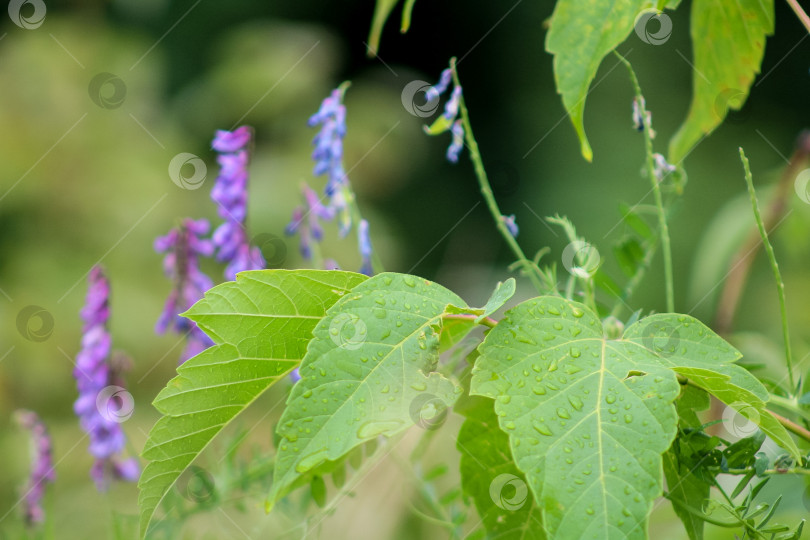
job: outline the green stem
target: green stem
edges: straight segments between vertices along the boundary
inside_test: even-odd
[[[445,315],[442,318],[446,320],[467,320],[465,319],[473,320],[477,319],[478,316],[474,314],[451,314]],[[486,317],[477,323],[490,328],[493,328],[497,325],[498,321],[490,317]]]
[[[654,163],[652,139],[653,137],[651,124],[647,120],[647,113],[638,79],[630,63],[619,52],[613,51],[619,60],[627,67],[642,117],[643,130],[645,142],[646,166],[648,175],[654,195],[657,210],[660,236],[664,261],[664,268],[666,287],[666,303],[668,312],[674,312],[674,286],[671,247],[668,227],[659,180],[654,173]]]
[[[810,442],[810,431],[790,420],[772,411],[769,411],[771,415],[777,419],[785,428],[806,441]]]
[[[632,294],[643,278],[650,266],[655,254],[657,247],[657,242],[653,242],[648,245],[643,259],[637,268],[634,274],[628,282],[621,294],[610,315],[614,317],[617,317],[623,306],[627,304]]]
[[[735,528],[741,525],[739,522],[725,522],[711,518],[703,512],[692,507],[675,498],[671,498],[670,494],[666,493],[664,495],[671,503],[696,516],[702,520],[713,525],[726,528]]]
[[[790,387],[790,395],[794,395],[796,388],[793,374],[792,361],[784,288],[784,283],[781,276],[772,246],[770,242],[761,216],[750,169],[749,162],[741,146],[739,151],[745,172],[745,179],[747,184],[753,211],[759,233],[762,239],[763,245],[768,257],[776,283],[780,307],[780,311],[785,352],[785,358]]]
[[[795,414],[810,423],[810,411],[806,410],[799,404],[795,397],[793,398],[786,398],[778,395],[770,394],[769,403]]]
[[[465,141],[469,151],[469,155],[474,168],[481,192],[499,231],[517,258],[525,273],[537,290],[542,293],[543,287],[537,269],[526,256],[515,239],[509,231],[504,221],[503,216],[494,197],[472,129],[471,124],[463,95],[459,101],[459,107],[461,120],[465,133]],[[456,57],[450,59],[450,68],[452,73],[453,81],[456,86],[461,86],[456,67]]]

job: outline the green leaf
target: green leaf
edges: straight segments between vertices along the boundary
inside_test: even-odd
[[[405,0],[403,7],[400,32],[405,33],[409,30],[411,22],[412,17],[412,13],[416,0]]]
[[[434,136],[439,135],[449,130],[452,126],[454,119],[449,119],[443,114],[438,116],[434,122],[430,126],[424,125],[423,129],[426,134]]]
[[[390,14],[393,10],[399,0],[377,0],[373,16],[372,23],[368,39],[368,56],[372,57],[377,55],[379,48],[380,41],[383,28]]]
[[[686,315],[670,314],[655,314],[631,326],[626,330],[624,338],[655,354],[661,363],[705,390],[756,424],[779,445],[789,451],[797,459],[801,459],[801,453],[787,431],[766,408],[769,395],[765,387],[747,370],[733,363],[742,357],[738,351],[699,321]]]
[[[693,94],[689,112],[685,121],[670,143],[668,162],[679,163],[701,138],[711,133],[723,120],[730,109],[738,110],[743,106],[755,77],[759,72],[764,53],[766,37],[774,32],[774,9],[773,0],[741,0],[729,3],[712,0],[694,0],[691,9],[691,31],[694,61]]]
[[[415,424],[430,423],[422,417],[425,411],[441,414],[445,408],[452,405],[461,389],[436,371],[442,318],[449,305],[464,306],[464,302],[450,291],[432,282],[409,275],[382,273],[364,282],[330,308],[313,331],[314,335],[300,368],[301,380],[294,386],[276,431],[283,438],[278,448],[273,485],[266,505],[270,508],[296,485],[297,479],[327,460],[336,460],[364,442],[382,435],[390,437]]]
[[[142,455],[150,460],[139,481],[140,524],[142,538],[159,503],[184,470],[224,427],[271,385],[291,372],[303,357],[315,326],[329,307],[367,277],[349,272],[307,270],[299,271],[264,270],[239,273],[236,282],[228,282],[213,288],[184,315],[194,320],[217,344],[179,366],[178,373],[157,396],[153,405],[164,415],[151,430]]]
[[[400,0],[377,0],[374,13],[368,41],[368,52],[369,56],[375,56],[378,51],[382,32],[385,24],[392,11]],[[412,17],[412,13],[416,0],[405,0],[402,11],[400,32],[405,33],[409,30]]]
[[[635,274],[637,269],[643,261],[644,257],[644,250],[640,243],[634,238],[625,238],[618,243],[614,248],[614,254],[620,267],[627,277],[631,277]]]
[[[675,404],[680,420],[681,427],[685,428],[700,429],[702,424],[696,412],[708,409],[710,405],[710,398],[707,392],[701,389],[691,385],[684,385],[681,391],[681,394]]]
[[[492,400],[478,397],[468,399],[463,413],[466,418],[459,432],[456,445],[461,454],[460,469],[463,490],[473,501],[490,538],[508,539],[512,538],[546,540],[539,507],[529,493],[525,478],[513,461],[510,449],[508,436],[498,427],[498,419],[494,411]]]
[[[650,227],[639,214],[639,212],[636,207],[631,207],[625,204],[620,204],[619,208],[623,218],[623,221],[628,224],[631,228],[645,240],[650,241],[655,241],[656,236]]]
[[[616,0],[612,1],[570,0],[558,0],[551,18],[550,29],[546,39],[546,50],[554,55],[554,71],[556,86],[580,140],[582,153],[586,160],[592,161],[592,151],[584,130],[584,107],[589,88],[604,57],[625,40],[633,29],[635,19],[645,6],[650,6],[650,0]]]
[[[503,282],[499,282],[491,296],[484,307],[483,312],[475,319],[475,323],[479,323],[487,317],[499,309],[514,295],[516,288],[516,282],[514,278],[510,278]]]
[[[663,468],[669,491],[669,498],[696,509],[702,509],[702,502],[709,498],[711,486],[695,475],[691,474],[691,470],[679,462],[677,454],[671,449],[664,454],[663,463]],[[682,522],[690,540],[703,540],[704,520],[677,504],[673,504],[673,509]]]
[[[653,501],[662,491],[662,456],[676,435],[677,419],[673,402],[680,390],[676,372],[730,404],[746,398],[750,408],[758,414],[761,428],[793,452],[795,445],[781,426],[771,426],[761,398],[768,393],[749,372],[733,364],[740,354],[700,322],[688,316],[668,314],[650,316],[629,326],[620,340],[607,340],[599,318],[586,306],[557,297],[542,297],[522,303],[507,312],[504,319],[485,337],[473,374],[470,393],[494,398],[501,429],[509,434],[512,453],[519,468],[525,473],[543,513],[543,521],[552,535],[561,530],[571,537],[598,537],[621,535],[631,538],[645,538],[647,516]]]

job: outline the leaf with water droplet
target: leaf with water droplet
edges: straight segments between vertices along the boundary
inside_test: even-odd
[[[324,317],[328,308],[367,277],[343,271],[290,270],[263,270],[239,273],[235,282],[228,282],[213,288],[184,315],[193,321],[214,340],[215,344],[177,368],[178,373],[157,396],[153,405],[164,415],[150,431],[142,456],[152,461],[145,468],[139,482],[140,530],[143,538],[157,506],[184,470],[224,427],[274,383],[286,377],[302,360],[316,323]],[[299,435],[297,431],[289,431],[286,441],[296,441]]]
[[[412,276],[386,272],[368,279],[332,306],[315,328],[300,369],[310,374],[294,385],[276,431],[282,438],[289,432],[297,432],[299,452],[279,448],[268,503],[270,507],[301,483],[301,456],[316,455],[317,459],[307,460],[304,474],[324,462],[338,460],[357,446],[379,435],[392,436],[423,420],[419,414],[430,399],[439,400],[442,409],[450,407],[459,395],[455,384],[436,371],[439,355],[439,336],[448,305],[466,306],[460,298],[440,285]],[[332,335],[329,328],[337,324],[353,324],[365,327],[367,339],[343,341]],[[310,433],[301,433],[299,429],[306,421]],[[375,362],[361,362],[361,357],[373,357]],[[378,341],[377,337],[388,332],[388,337]],[[414,403],[420,400],[419,406],[414,413]],[[402,325],[394,326],[397,316]],[[410,311],[403,317],[403,308]],[[304,398],[310,392],[314,398]],[[323,403],[319,398],[329,396]]]
[[[629,326],[620,339],[608,339],[598,317],[587,306],[558,297],[541,297],[512,307],[481,344],[471,380],[471,393],[495,399],[493,408],[502,429],[507,426],[516,466],[526,473],[550,536],[604,538],[609,529],[622,538],[644,539],[647,519],[654,499],[662,494],[662,456],[676,435],[678,418],[673,404],[680,390],[676,374],[684,376],[727,403],[734,398],[756,404],[749,412],[759,411],[761,428],[793,454],[795,445],[782,427],[771,422],[763,403],[768,394],[756,379],[735,363],[740,353],[695,319],[687,316],[654,315]],[[678,343],[651,341],[644,330],[649,323],[656,328],[672,327],[666,339],[676,336]],[[516,335],[527,335],[540,345],[529,345],[511,338]],[[534,437],[540,442],[536,446],[518,445],[514,441]],[[585,507],[594,509],[593,519],[583,519]],[[615,511],[617,504],[628,510],[628,516]],[[616,492],[615,485],[626,485],[626,493]],[[569,458],[576,466],[572,470],[568,464]]]

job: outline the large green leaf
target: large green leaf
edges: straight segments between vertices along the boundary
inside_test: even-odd
[[[584,128],[584,107],[589,88],[604,57],[625,40],[633,29],[635,19],[645,6],[651,5],[650,0],[558,0],[553,13],[546,41],[546,50],[554,55],[554,72],[557,91],[561,94],[564,106],[570,117],[580,141],[582,154],[589,162],[592,158],[592,152]]]
[[[720,0],[694,0],[691,9],[691,32],[694,59],[693,94],[689,112],[685,121],[670,143],[668,162],[679,163],[700,139],[714,130],[723,120],[730,109],[739,110],[743,105],[763,59],[766,37],[774,32],[774,9],[773,0],[739,0],[733,3]]]
[[[421,421],[426,408],[437,414],[453,404],[461,389],[436,371],[439,354],[439,336],[443,316],[448,306],[465,306],[461,298],[437,284],[409,275],[382,273],[364,282],[330,308],[325,318],[318,323],[300,368],[301,380],[294,386],[277,428],[281,441],[278,447],[273,485],[268,500],[270,508],[293,487],[301,476],[328,460],[337,460],[362,443],[380,435],[391,436]]]
[[[654,315],[632,324],[618,341],[607,339],[597,316],[587,306],[557,297],[539,297],[512,308],[481,344],[471,384],[471,393],[496,398],[495,409],[501,428],[509,435],[512,452],[518,467],[524,472],[543,512],[543,522],[553,538],[645,538],[648,514],[654,499],[662,493],[662,457],[676,434],[677,416],[672,403],[681,390],[675,372],[688,376],[697,385],[750,414],[768,434],[795,453],[799,453],[782,426],[775,428],[761,421],[771,415],[764,410],[765,389],[751,374],[733,363],[740,354],[696,319],[681,315]]]
[[[510,451],[508,437],[498,426],[498,418],[495,414],[492,399],[475,396],[465,401],[465,408],[461,412],[466,418],[459,432],[456,445],[461,454],[460,466],[462,489],[472,498],[489,538],[533,540],[546,540],[539,507],[529,493],[525,478],[515,464]]]
[[[367,277],[357,274],[338,271],[314,271],[263,270],[239,273],[236,282],[229,282],[213,288],[185,314],[202,328],[217,344],[179,366],[178,373],[157,396],[153,405],[164,415],[151,430],[142,455],[150,461],[140,478],[141,535],[145,535],[149,523],[159,503],[183,471],[225,426],[272,384],[292,371],[304,356],[313,329],[329,307]]]

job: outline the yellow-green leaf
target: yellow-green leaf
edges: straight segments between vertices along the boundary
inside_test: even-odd
[[[693,47],[693,95],[687,118],[670,143],[668,162],[679,163],[697,142],[720,125],[730,109],[738,110],[744,105],[755,77],[759,72],[764,53],[766,37],[774,32],[774,9],[773,0],[740,0],[733,2],[718,0],[694,0],[691,9],[691,32]]]

